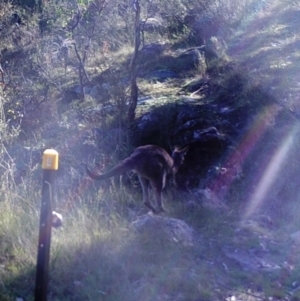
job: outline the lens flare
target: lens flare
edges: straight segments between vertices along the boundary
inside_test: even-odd
[[[273,121],[277,115],[280,110],[280,107],[274,104],[266,107],[258,113],[249,126],[249,128],[235,149],[230,153],[228,157],[224,159],[223,165],[227,170],[226,174],[221,174],[214,179],[210,184],[209,182],[208,188],[218,195],[219,198],[222,199],[226,196],[226,194],[232,183],[236,179],[237,170],[241,170],[244,163],[255,147],[261,140],[265,133],[268,128],[273,125]]]
[[[293,144],[297,130],[295,127],[289,134],[282,142],[281,144],[275,152],[266,169],[262,176],[260,181],[256,189],[250,199],[249,204],[246,209],[243,218],[246,219],[250,217],[259,207],[262,203],[275,181],[278,177],[283,164],[289,153]]]

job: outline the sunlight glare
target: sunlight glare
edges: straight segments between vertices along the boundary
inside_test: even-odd
[[[278,176],[283,163],[292,147],[293,143],[297,130],[295,129],[291,131],[287,138],[284,139],[281,145],[275,152],[273,156],[256,189],[250,199],[248,207],[247,207],[243,218],[248,219],[255,211],[260,205],[263,201],[269,190],[274,182]]]

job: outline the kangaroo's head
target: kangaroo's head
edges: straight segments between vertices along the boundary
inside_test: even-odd
[[[172,153],[173,163],[173,172],[174,174],[178,171],[179,167],[183,164],[185,156],[189,149],[189,146],[186,147],[182,149],[177,148],[179,147],[175,147]]]

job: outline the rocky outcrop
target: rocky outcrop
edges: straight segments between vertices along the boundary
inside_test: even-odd
[[[194,230],[183,221],[178,219],[155,215],[146,214],[141,216],[131,224],[136,231],[139,235],[138,237],[145,243],[159,243],[166,244],[175,245],[179,247],[192,247],[194,239]]]

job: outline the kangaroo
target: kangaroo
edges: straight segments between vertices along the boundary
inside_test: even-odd
[[[105,173],[98,175],[92,173],[86,164],[86,171],[89,176],[90,177],[95,180],[102,180],[125,172],[131,170],[135,171],[138,175],[139,180],[141,184],[143,196],[143,202],[153,213],[158,214],[165,211],[162,200],[161,195],[166,183],[167,177],[175,175],[180,167],[184,162],[184,158],[189,148],[188,146],[182,149],[175,148],[171,157],[166,150],[158,146],[152,145],[146,145],[136,148],[130,156],[126,158],[114,167]],[[149,183],[152,187],[154,189],[157,207],[154,207],[150,202],[148,193]]]

